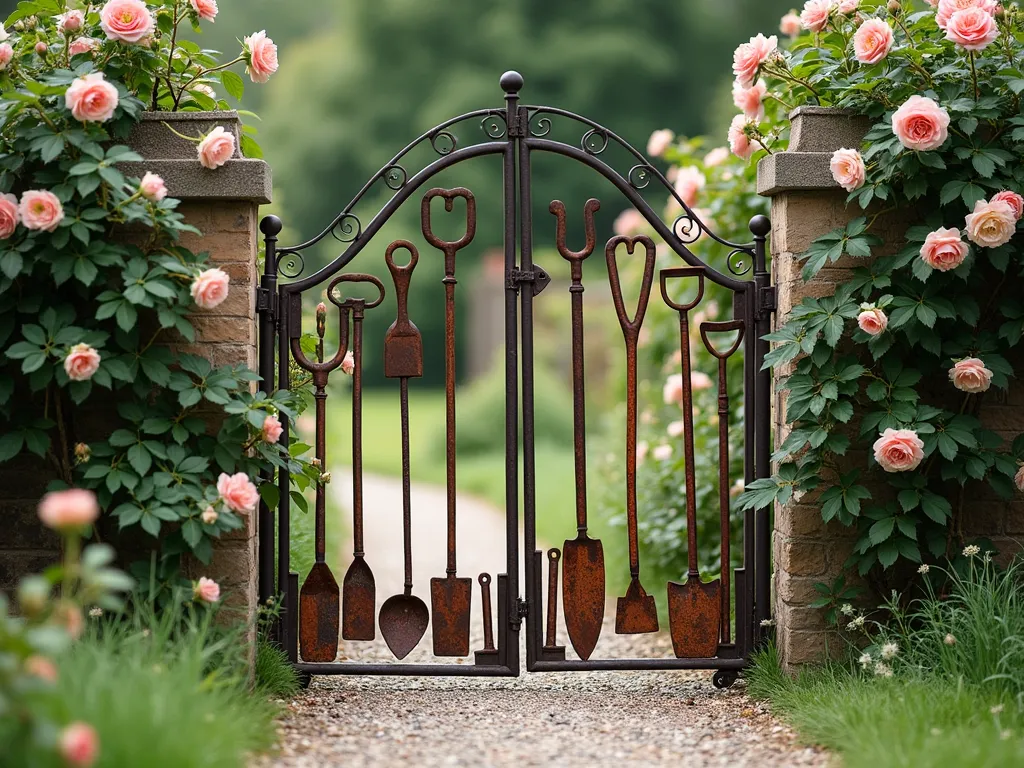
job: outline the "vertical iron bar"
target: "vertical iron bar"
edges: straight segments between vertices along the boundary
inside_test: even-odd
[[[260,221],[260,229],[265,237],[265,256],[264,269],[260,284],[259,319],[259,354],[258,363],[260,379],[259,389],[269,397],[274,392],[276,319],[273,304],[276,298],[277,280],[277,256],[276,251],[277,237],[283,225],[277,216],[267,216]],[[274,596],[274,548],[275,540],[273,511],[261,497],[258,514],[258,543],[259,551],[258,590],[259,606],[266,606]],[[263,482],[273,482],[273,471],[263,471],[260,476]]]
[[[744,483],[749,484],[756,478],[755,463],[756,422],[754,385],[758,368],[755,349],[757,336],[754,313],[755,292],[750,283],[743,295],[743,319],[747,328],[755,328],[755,333],[746,334],[744,345]],[[743,514],[743,545],[744,549],[743,568],[745,583],[743,604],[740,605],[738,589],[736,606],[737,620],[737,642],[741,647],[741,656],[747,656],[753,649],[753,628],[756,570],[754,519],[754,510],[746,509]],[[742,610],[745,632],[741,633],[739,617]],[[736,294],[735,300],[739,300],[742,294]]]
[[[282,467],[278,473],[279,494],[278,513],[278,588],[282,598],[280,609],[280,640],[292,663],[298,663],[297,642],[297,590],[289,591],[290,556],[290,472]],[[290,386],[289,364],[290,358],[289,300],[291,296],[283,286],[279,289],[278,302],[279,314],[278,353],[278,390],[287,390]],[[282,426],[281,443],[288,445],[290,429],[289,419],[282,413],[280,419]]]
[[[518,485],[519,481],[518,410],[518,386],[519,372],[517,312],[518,290],[515,284],[506,280],[505,303],[506,449],[506,517],[507,581],[503,595],[499,578],[499,616],[504,602],[506,620],[501,627],[505,664],[518,675],[520,662],[517,601],[519,597],[519,555],[518,551],[519,519]],[[509,276],[517,267],[517,194],[517,152],[521,151],[518,123],[518,92],[524,82],[517,73],[509,72],[501,77],[501,86],[505,92],[506,108],[507,143],[503,158],[504,231],[505,273]],[[532,568],[528,557],[526,565],[528,573]],[[524,208],[522,212],[526,217],[529,210]],[[527,553],[533,551],[527,543]]]
[[[771,312],[766,309],[765,298],[770,288],[770,275],[767,270],[766,239],[770,229],[770,222],[766,216],[755,216],[750,223],[750,228],[755,237],[755,255],[753,280],[755,289],[754,308],[756,319],[755,363],[756,367],[755,394],[756,443],[755,448],[755,474],[758,479],[768,477],[771,471],[770,461],[771,419],[771,371],[761,368],[769,351],[769,342],[763,338],[771,331]],[[755,511],[755,575],[756,581],[754,634],[760,643],[762,635],[761,622],[770,617],[770,511],[768,506]]]

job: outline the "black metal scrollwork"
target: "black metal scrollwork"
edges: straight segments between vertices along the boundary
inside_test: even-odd
[[[432,147],[436,153],[443,156],[455,151],[458,145],[457,137],[451,132],[447,130],[439,130],[430,134],[429,139]]]
[[[673,234],[684,244],[691,244],[695,242],[705,233],[705,229],[701,221],[693,214],[686,210],[674,220],[672,227]]]
[[[581,140],[581,148],[590,155],[598,155],[604,152],[608,145],[609,141],[609,135],[607,131],[603,129],[595,127],[586,132]]]
[[[729,270],[735,276],[740,277],[751,272],[754,262],[754,255],[752,251],[744,248],[737,248],[732,251],[727,258],[726,262]]]
[[[299,252],[287,252],[279,256],[278,267],[278,271],[281,276],[291,279],[299,277],[304,270],[305,265],[303,258]]]
[[[484,117],[481,121],[481,128],[488,137],[492,139],[499,139],[504,137],[508,131],[503,116],[493,114]]]
[[[630,184],[636,189],[642,189],[648,186],[654,175],[652,166],[645,164],[639,164],[633,166],[629,171],[627,177]]]
[[[355,215],[351,213],[344,213],[338,219],[331,228],[331,233],[334,238],[340,242],[344,243],[348,243],[352,242],[358,238],[362,231],[362,225],[360,219]]]
[[[408,179],[408,173],[402,165],[396,163],[386,168],[383,173],[383,177],[386,185],[391,189],[396,191],[402,188],[406,183]]]

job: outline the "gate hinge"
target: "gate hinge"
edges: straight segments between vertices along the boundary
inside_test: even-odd
[[[762,315],[777,312],[777,289],[773,286],[761,287],[757,311],[758,320]]]
[[[529,602],[523,599],[524,598],[516,597],[515,614],[510,619],[510,627],[515,631],[519,631],[522,623],[522,619],[528,616],[529,612]]]
[[[276,300],[276,294],[268,288],[260,286],[256,286],[256,312],[269,312],[272,318],[276,315],[275,308]]]
[[[512,122],[507,127],[507,135],[509,139],[519,138],[523,138],[527,136],[527,128],[529,124],[529,113],[526,107],[519,107],[512,118]]]
[[[517,269],[513,269],[507,274],[506,287],[509,289],[519,291],[522,283],[532,283],[532,294],[535,296],[542,292],[551,282],[550,276],[541,268],[535,268],[534,270],[528,271]]]

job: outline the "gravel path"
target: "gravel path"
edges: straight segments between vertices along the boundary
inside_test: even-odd
[[[826,766],[827,754],[798,745],[792,732],[771,717],[764,706],[745,697],[741,682],[722,692],[711,686],[711,672],[524,673],[518,679],[315,677],[310,688],[287,704],[280,726],[280,753],[259,759],[256,765],[289,767],[360,766],[679,766]],[[366,559],[375,574],[378,604],[402,588],[401,485],[393,479],[368,476],[364,479]],[[504,517],[479,499],[459,497],[459,576],[504,571]],[[414,592],[429,604],[429,577],[444,575],[445,498],[443,488],[413,485]],[[671,656],[668,635],[615,635],[609,622],[594,656]],[[342,643],[339,658],[366,661],[394,660],[379,636],[371,643]],[[406,661],[431,662],[430,629]],[[472,649],[481,647],[478,585],[474,585]],[[338,471],[332,490],[350,497],[348,476]],[[559,642],[566,643],[563,627],[559,627]]]

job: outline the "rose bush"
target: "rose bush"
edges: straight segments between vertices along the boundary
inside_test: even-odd
[[[899,562],[946,558],[963,548],[962,510],[969,483],[984,483],[1008,499],[1024,485],[1018,468],[1024,440],[1008,445],[977,418],[987,391],[1007,389],[1014,370],[1007,357],[1024,333],[1024,303],[1014,289],[1023,269],[1015,243],[1022,207],[1024,119],[1022,115],[1024,16],[1017,6],[986,0],[944,0],[926,5],[904,1],[854,3],[849,9],[829,0],[810,0],[801,15],[803,29],[787,47],[759,53],[754,68],[748,44],[735,52],[743,82],[760,77],[767,83],[767,116],[758,123],[743,115],[743,139],[763,152],[782,146],[786,133],[783,111],[804,104],[844,107],[874,121],[862,147],[841,149],[831,164],[836,181],[849,192],[848,203],[865,211],[852,222],[818,239],[803,256],[805,280],[845,255],[865,260],[831,297],[804,299],[770,339],[774,344],[766,364],[786,373],[788,435],[776,451],[777,473],[748,487],[741,504],[758,508],[816,492],[824,520],[855,528],[859,536],[849,566],[883,584],[886,571]],[[896,209],[921,212],[894,253],[880,254],[876,228],[881,216]],[[867,453],[867,466],[850,457]]]
[[[95,491],[99,505],[120,529],[141,527],[161,552],[159,573],[173,578],[182,553],[209,562],[213,539],[243,524],[241,516],[252,514],[258,500],[255,477],[287,465],[302,486],[319,478],[319,471],[297,458],[305,447],[280,445],[280,414],[294,419],[302,402],[290,393],[252,394],[255,374],[240,366],[214,367],[204,358],[175,352],[172,344],[196,340],[190,317],[223,303],[229,292],[228,275],[178,243],[181,233],[198,231],[185,223],[159,175],[127,179],[117,164],[143,159],[121,143],[143,110],[228,110],[224,96],[240,99],[244,81],[231,67],[245,65],[253,82],[265,82],[277,68],[276,48],[265,32],[250,35],[238,57],[220,64],[214,53],[177,37],[180,25],[214,21],[218,5],[211,0],[109,0],[103,4],[41,0],[21,3],[0,29],[0,338],[0,462],[31,455],[52,467],[58,487],[75,485]],[[204,137],[194,137],[198,161],[214,170],[236,151],[234,137],[220,125]],[[107,433],[84,444],[82,423],[86,414],[106,415]],[[240,149],[251,156],[260,150],[246,131]]]

